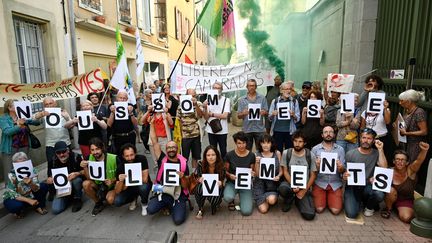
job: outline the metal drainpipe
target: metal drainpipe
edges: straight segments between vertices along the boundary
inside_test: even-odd
[[[68,0],[68,8],[70,36],[71,45],[72,57],[72,62],[73,72],[74,76],[78,75],[78,69],[77,48],[76,42],[75,21],[73,0]],[[72,114],[70,115],[75,116],[76,110],[76,99],[72,99],[70,103],[69,101],[69,106]],[[75,127],[73,130],[74,144],[74,148],[79,148],[78,143],[78,131]]]
[[[411,58],[409,59],[408,74],[406,88],[407,89],[405,90],[412,89],[413,82],[414,78],[414,74],[416,62],[416,58]]]

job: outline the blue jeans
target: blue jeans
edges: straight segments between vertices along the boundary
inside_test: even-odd
[[[120,207],[125,204],[131,202],[137,198],[139,195],[141,199],[141,203],[145,205],[148,203],[148,198],[150,191],[152,187],[152,182],[150,181],[146,184],[145,184],[138,186],[130,186],[126,188],[126,189],[115,196],[114,205],[118,207]]]
[[[346,153],[351,150],[356,149],[358,148],[358,144],[356,143],[350,143],[344,140],[338,140],[337,139],[336,144],[341,146],[344,149],[345,153]]]
[[[19,213],[23,210],[30,205],[24,202],[16,200],[17,199],[7,199],[3,201],[4,206],[9,212],[14,214]],[[38,191],[34,192],[33,191],[34,199],[35,199],[39,202],[37,206],[37,208],[45,208],[46,204],[46,195],[48,191],[48,185],[44,183],[40,183],[40,187]]]
[[[248,216],[252,214],[253,208],[253,196],[252,189],[248,190],[249,189],[235,189],[235,186],[233,182],[227,182],[223,193],[224,197],[223,199],[228,203],[233,202],[237,193],[239,194],[240,204],[240,211],[243,216]]]
[[[152,198],[149,202],[148,204],[147,211],[150,215],[154,214],[158,212],[162,209],[167,208],[170,210],[172,217],[173,220],[176,225],[180,225],[181,224],[186,220],[187,214],[186,205],[187,197],[182,193],[179,198],[178,200],[173,200],[175,199],[171,196],[167,194],[163,194],[162,197],[161,201],[159,201],[157,196]]]
[[[347,218],[356,218],[360,212],[362,202],[366,209],[375,209],[379,207],[379,203],[384,200],[384,193],[380,191],[372,190],[372,184],[368,184],[365,186],[346,186],[344,196],[344,207]]]
[[[82,185],[83,181],[82,177],[79,176],[77,177],[71,181],[72,189],[72,195],[58,198],[59,197],[55,197],[52,203],[52,213],[54,214],[58,214],[64,211],[69,205],[73,199],[81,199],[82,197]]]

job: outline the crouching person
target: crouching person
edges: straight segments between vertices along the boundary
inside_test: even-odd
[[[306,220],[312,220],[315,216],[315,208],[310,189],[314,183],[317,169],[316,164],[313,160],[310,150],[304,147],[306,143],[304,134],[298,130],[292,137],[294,147],[283,151],[281,165],[283,169],[285,180],[279,187],[279,191],[281,196],[284,200],[282,207],[282,211],[286,212],[290,209],[293,202],[294,201],[302,217]],[[299,166],[307,166],[306,174],[307,178],[306,180],[307,184],[305,189],[301,189],[293,186],[293,179],[290,174],[291,168],[296,165]]]
[[[90,147],[90,155],[87,161],[83,160],[80,165],[84,169],[84,173],[88,179],[83,182],[83,188],[85,193],[89,197],[96,203],[92,211],[92,216],[95,216],[99,213],[104,209],[104,200],[106,200],[108,204],[112,205],[114,201],[115,195],[114,187],[116,182],[116,173],[117,165],[119,160],[117,156],[106,152],[105,146],[102,140],[98,138],[92,138],[89,143]],[[90,179],[94,175],[90,176],[89,161],[104,161],[105,171],[105,180],[94,180]],[[97,173],[96,171],[91,173]]]
[[[152,183],[149,176],[149,172],[147,158],[143,155],[138,155],[137,150],[135,146],[129,143],[127,143],[120,148],[120,153],[122,157],[120,160],[120,164],[118,164],[117,169],[116,175],[117,179],[115,190],[116,195],[114,201],[115,206],[119,207],[127,203],[130,203],[129,210],[135,210],[137,203],[137,197],[140,196],[142,209],[141,215],[143,216],[147,215],[147,206],[149,193],[152,187]],[[127,164],[131,164],[134,163],[141,163],[141,168],[142,184],[134,186],[126,186],[126,180],[132,180],[132,178],[128,178],[133,173],[126,172],[125,165]]]
[[[155,155],[158,159],[157,163],[160,165],[155,182],[153,186],[153,190],[157,196],[152,197],[148,203],[147,212],[152,215],[163,209],[168,209],[176,225],[180,225],[185,221],[187,216],[186,204],[189,194],[187,187],[182,186],[179,182],[179,186],[170,186],[164,185],[163,177],[165,179],[164,170],[166,164],[178,164],[180,169],[177,173],[181,179],[185,175],[189,175],[187,164],[187,160],[182,155],[178,154],[178,147],[176,143],[170,140],[166,145],[166,150],[167,154],[163,153],[159,144],[156,139],[153,122],[151,122],[150,135]]]
[[[68,206],[68,205],[72,204],[72,212],[77,212],[81,209],[82,205],[82,187],[84,170],[80,167],[80,163],[82,160],[81,156],[76,154],[72,152],[64,141],[59,141],[55,143],[54,149],[55,155],[53,162],[53,169],[65,167],[68,169],[68,180],[72,186],[71,190],[71,194],[67,196],[59,197],[54,198],[52,205],[52,210],[53,214],[58,214],[64,211]],[[53,178],[51,169],[48,172],[47,184],[53,184]]]

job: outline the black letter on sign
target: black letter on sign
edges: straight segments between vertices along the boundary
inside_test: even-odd
[[[242,178],[247,176],[250,174],[246,173],[240,173],[238,174],[237,185],[239,187],[248,187],[248,185],[247,184],[243,184],[241,183],[242,181],[246,182],[248,181],[247,178]]]
[[[175,178],[176,176],[176,170],[172,169],[168,169],[164,172],[166,173],[165,179],[165,183],[171,184],[175,184],[177,182],[174,180],[170,180],[171,178]]]
[[[64,174],[58,174],[54,176],[53,179],[54,183],[59,187],[63,187],[63,186],[67,185],[68,181],[68,179],[66,175]],[[63,179],[63,183],[60,183],[58,180],[59,177],[62,177]]]
[[[97,173],[99,174],[95,175],[94,170],[93,172],[94,167],[89,167],[89,170],[90,174],[92,177],[97,179],[102,178],[102,168],[100,167],[97,168]]]
[[[358,183],[358,174],[356,173],[363,171],[360,169],[348,169],[348,172],[349,170],[351,176],[351,172],[353,177],[354,183]]]
[[[207,180],[204,180],[204,186],[206,187],[209,194],[212,194],[215,188],[216,184],[217,181],[215,179],[213,182],[211,186],[212,187],[209,187],[208,182]]]
[[[260,173],[261,176],[269,177],[273,178],[275,173],[275,166],[274,164],[270,164],[269,169],[268,167],[268,171],[266,165],[267,164],[261,164],[261,168]]]
[[[322,169],[322,171],[325,171],[325,167],[328,167],[331,172],[334,172],[336,168],[336,160],[334,159],[331,160],[331,163],[329,163],[329,161],[325,158],[323,158]]]
[[[122,118],[126,117],[126,112],[124,107],[116,107],[117,116],[120,118]]]
[[[159,98],[154,100],[155,105],[154,109],[157,110],[161,110],[163,109],[162,100]]]
[[[346,112],[352,113],[354,111],[352,110],[347,108],[346,105],[346,101],[344,98],[342,101],[342,110]]]
[[[17,171],[18,175],[17,176],[21,179],[28,177],[32,176],[31,175],[31,172],[28,170],[31,168],[27,167],[20,167],[22,168],[18,168]]]
[[[387,186],[387,181],[385,180],[388,180],[388,176],[384,174],[377,174],[375,178],[375,179],[374,183],[377,188],[381,189],[385,189]],[[381,183],[378,183],[379,182]]]
[[[371,99],[370,100],[369,107],[369,111],[374,112],[380,112],[380,111],[379,107],[381,102],[384,102],[380,99],[373,98]],[[378,106],[378,108],[375,108],[375,106]]]
[[[30,119],[31,117],[31,115],[30,106],[26,106],[25,109],[26,109],[25,111],[21,109],[22,108],[17,106],[16,108],[17,110],[17,114],[18,118],[25,118]]]
[[[255,110],[255,113],[253,109],[249,109],[249,115],[248,119],[253,119],[251,118],[259,119],[260,117],[260,110],[259,108]]]
[[[318,106],[314,104],[313,104],[309,106],[309,115],[314,116],[316,116],[317,115],[319,111],[318,110]]]
[[[189,111],[193,110],[193,104],[191,100],[183,100],[181,104],[182,110],[185,111]]]
[[[289,116],[287,115],[289,114],[288,107],[279,107],[279,111],[278,111],[280,118],[285,118],[286,120]]]
[[[81,117],[78,117],[80,126],[83,128],[85,128],[90,127],[91,123],[90,116],[86,116],[85,119],[86,117],[86,122],[85,126],[84,123],[82,119],[84,117],[79,116]]]
[[[59,124],[60,122],[60,117],[59,115],[55,113],[53,113],[49,114],[46,118],[46,123],[51,126],[55,126]],[[51,118],[54,118],[54,121],[51,121]]]
[[[130,169],[129,168],[127,177],[130,184],[134,184],[139,182],[139,180],[133,180],[132,175],[132,170]]]
[[[299,180],[301,181],[303,177],[303,172],[301,171],[294,171],[293,174],[292,183],[293,187],[298,187],[302,185],[302,184],[296,182]]]
[[[211,105],[216,105],[217,107],[218,103],[218,96],[216,95],[207,95],[208,104]]]

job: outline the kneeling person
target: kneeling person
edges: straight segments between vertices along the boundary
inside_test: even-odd
[[[67,144],[63,141],[58,141],[54,147],[55,157],[53,161],[53,168],[58,168],[67,167],[69,175],[68,176],[68,181],[70,181],[72,187],[72,191],[71,195],[62,197],[58,197],[54,198],[52,205],[52,211],[54,214],[58,214],[64,211],[69,204],[72,203],[72,212],[76,212],[80,210],[82,206],[82,187],[83,177],[84,171],[80,168],[80,163],[82,159],[80,155],[77,155],[68,148]],[[47,179],[47,184],[53,184],[52,170],[49,170],[48,173],[49,177]]]
[[[90,178],[89,170],[88,165],[89,161],[104,161],[105,165],[105,180],[102,181],[89,179],[83,182],[83,186],[84,192],[96,203],[92,211],[92,216],[95,216],[103,210],[104,206],[104,201],[105,199],[109,205],[113,204],[115,196],[115,191],[113,190],[116,182],[116,174],[117,164],[119,164],[119,160],[117,156],[113,154],[106,153],[105,146],[102,140],[98,138],[92,138],[89,143],[90,147],[90,155],[88,161],[84,160],[80,164],[84,169],[84,173],[88,179]]]
[[[118,181],[116,182],[115,191],[116,195],[114,201],[115,206],[119,207],[130,202],[129,209],[133,211],[136,207],[136,200],[139,195],[141,199],[142,213],[143,216],[147,215],[147,206],[149,193],[152,187],[152,183],[150,179],[147,158],[143,155],[138,155],[137,150],[135,146],[129,143],[127,143],[120,148],[120,153],[122,156],[118,165],[116,175]],[[141,163],[142,176],[142,180],[143,184],[138,186],[126,186],[127,175],[125,171],[125,163]]]

